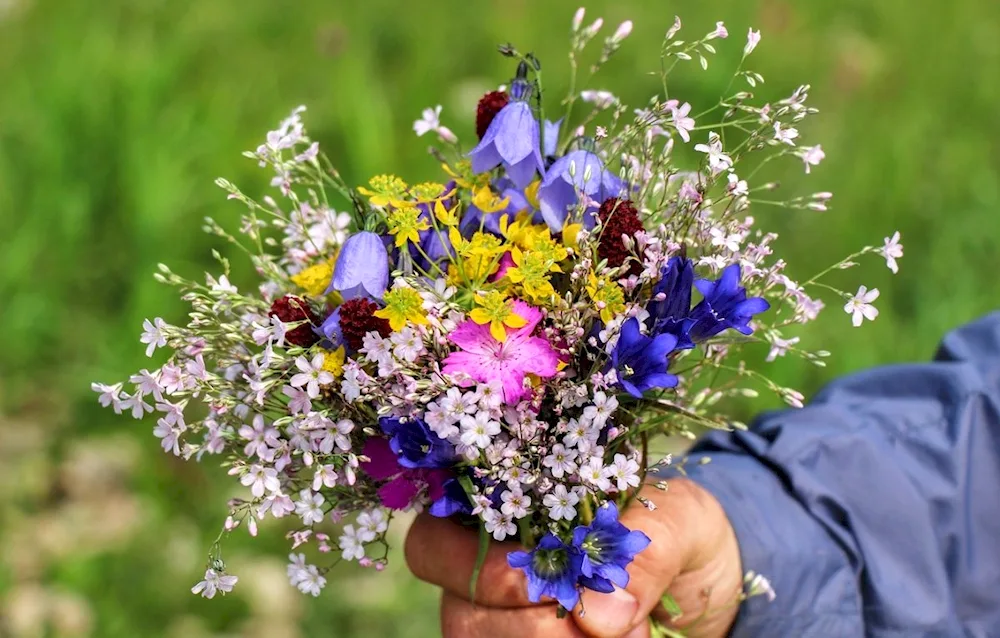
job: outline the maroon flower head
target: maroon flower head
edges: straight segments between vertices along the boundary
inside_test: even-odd
[[[276,316],[284,323],[299,322],[306,321],[285,333],[285,341],[291,344],[307,348],[319,341],[319,336],[313,331],[313,327],[319,325],[319,320],[306,301],[299,297],[291,295],[286,295],[273,302],[269,314]]]
[[[638,232],[644,229],[634,204],[629,199],[609,198],[602,203],[598,213],[602,226],[598,248],[598,258],[607,260],[608,264],[613,267],[621,266],[631,254],[624,244],[623,235],[632,237]],[[628,274],[637,275],[642,272],[642,265],[635,261],[631,261]]]
[[[477,107],[476,118],[476,131],[479,138],[482,139],[496,115],[509,103],[509,97],[507,93],[500,91],[493,91],[484,95],[480,100]]]
[[[380,308],[375,302],[362,297],[345,301],[340,307],[340,326],[344,340],[352,349],[357,350],[362,347],[364,336],[369,332],[376,332],[383,337],[387,337],[392,331],[388,320],[373,315]]]

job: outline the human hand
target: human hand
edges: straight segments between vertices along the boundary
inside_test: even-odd
[[[652,512],[635,501],[619,520],[629,528],[644,531],[652,541],[628,568],[630,579],[627,589],[606,594],[585,590],[579,607],[564,619],[557,618],[555,601],[535,604],[528,601],[524,572],[508,567],[506,554],[521,548],[515,542],[491,543],[479,576],[475,605],[469,601],[469,582],[476,563],[478,539],[475,533],[447,520],[421,514],[409,530],[405,548],[407,563],[417,578],[442,587],[441,616],[443,637],[550,637],[645,638],[651,635],[649,621],[651,615],[670,627],[688,628],[685,634],[694,638],[725,637],[736,615],[738,596],[742,586],[742,573],[736,536],[719,503],[705,490],[687,479],[672,479],[666,492],[647,484],[641,494],[657,506]],[[661,596],[669,591],[684,613],[673,624],[660,604]]]

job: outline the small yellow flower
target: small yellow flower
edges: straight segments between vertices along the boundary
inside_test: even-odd
[[[514,246],[511,250],[511,256],[516,266],[507,269],[505,276],[515,283],[521,285],[526,295],[537,303],[544,304],[550,302],[555,291],[549,280],[549,272],[558,272],[560,268],[538,251],[524,252]]]
[[[427,221],[420,218],[420,212],[416,207],[406,206],[392,211],[387,220],[389,233],[395,236],[395,245],[402,248],[409,241],[415,244],[420,242],[419,231],[429,229]]]
[[[501,240],[492,234],[480,232],[475,232],[470,240],[465,240],[454,226],[449,231],[449,237],[456,252],[463,260],[463,267],[466,277],[472,281],[482,281],[499,267],[499,258],[506,249]]]
[[[497,212],[503,210],[508,207],[510,201],[509,197],[501,199],[492,190],[488,184],[476,188],[473,192],[472,204],[485,214]]]
[[[434,202],[434,210],[435,216],[439,222],[446,226],[457,226],[459,222],[457,215],[458,206],[456,206],[450,210],[446,209],[441,199]]]
[[[606,324],[613,320],[616,315],[624,312],[625,308],[623,289],[615,282],[607,277],[597,277],[592,271],[588,278],[587,291],[599,311],[601,320]]]
[[[500,292],[493,290],[484,295],[478,294],[474,297],[475,302],[479,307],[473,309],[469,316],[476,323],[481,325],[490,324],[490,334],[498,341],[502,342],[506,340],[506,327],[514,329],[520,328],[528,324],[525,319],[514,312],[513,302]]]
[[[442,168],[455,182],[459,186],[466,188],[471,188],[475,179],[471,169],[471,162],[468,160],[460,160],[453,169],[449,164],[442,164]]]
[[[322,262],[306,268],[291,277],[291,281],[301,288],[308,294],[314,296],[322,295],[329,285],[332,278],[333,270],[333,262]]]
[[[402,205],[405,200],[407,192],[407,184],[401,179],[393,175],[378,175],[369,180],[370,189],[359,187],[358,191],[369,198],[372,205],[382,207],[390,204],[396,206]]]
[[[530,205],[536,210],[540,208],[538,197],[538,191],[541,184],[541,180],[536,178],[529,186],[524,189],[524,195]]]
[[[342,346],[333,351],[325,350],[322,368],[326,371],[331,373],[335,378],[340,376],[343,371],[343,366],[345,359],[345,348]]]
[[[577,245],[578,241],[578,236],[582,228],[582,224],[575,223],[573,224],[568,224],[564,225],[562,233],[562,242],[565,247],[573,247]]]
[[[411,288],[401,286],[393,289],[386,293],[384,297],[386,307],[375,312],[375,316],[389,320],[391,328],[395,331],[401,330],[408,322],[419,325],[424,325],[428,323],[419,293]]]
[[[432,182],[424,182],[410,187],[410,193],[413,199],[418,202],[423,203],[434,201],[439,201],[451,195],[453,191],[445,193],[443,184]]]

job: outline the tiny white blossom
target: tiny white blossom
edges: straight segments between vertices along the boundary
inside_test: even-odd
[[[428,405],[423,418],[431,430],[441,439],[449,439],[458,435],[460,430],[454,424],[457,420],[449,413],[437,402],[433,402]]]
[[[349,524],[344,526],[342,535],[339,538],[339,546],[342,551],[342,556],[344,560],[359,560],[365,556],[364,540],[359,535],[353,525]]]
[[[461,440],[465,445],[477,447],[481,449],[485,448],[490,444],[492,436],[499,434],[501,430],[500,423],[491,419],[489,413],[483,412],[477,412],[475,416],[467,415],[461,418]]]
[[[630,20],[626,20],[620,24],[614,33],[611,37],[611,40],[616,43],[619,43],[629,36],[633,28],[633,22]]]
[[[308,565],[302,572],[296,586],[303,593],[318,597],[327,582],[326,578],[320,574],[318,568],[314,565]]]
[[[543,466],[550,468],[552,475],[556,478],[561,478],[566,474],[572,474],[577,468],[575,461],[578,453],[574,450],[568,450],[561,444],[555,444],[552,448],[551,453],[543,459]]]
[[[598,391],[594,393],[593,404],[584,409],[582,418],[595,427],[599,428],[603,428],[609,418],[613,415],[619,404],[617,399],[614,395],[608,396],[604,391]]]
[[[251,488],[251,493],[258,498],[262,498],[265,492],[277,492],[281,487],[279,479],[277,477],[277,470],[259,465],[252,465],[247,473],[242,476],[240,481],[243,485]]]
[[[364,354],[368,361],[382,365],[387,365],[391,363],[392,355],[390,348],[390,343],[387,339],[383,339],[377,332],[371,331],[366,334],[363,338],[363,346],[360,351]]]
[[[509,536],[515,535],[517,531],[517,527],[513,522],[511,516],[502,513],[494,509],[489,509],[484,512],[483,518],[486,531],[492,534],[494,539],[498,541],[503,541]]]
[[[310,398],[317,398],[319,395],[319,386],[328,384],[334,381],[334,377],[332,373],[323,369],[324,354],[316,354],[311,361],[302,355],[296,358],[295,365],[301,371],[290,379],[290,384],[294,387],[299,387],[306,386],[306,390]]]
[[[852,315],[852,326],[859,327],[863,322],[865,318],[873,322],[880,313],[871,303],[878,298],[880,293],[876,287],[868,291],[865,285],[859,287],[858,292],[844,305],[844,311],[848,314]]]
[[[791,146],[795,146],[794,140],[800,135],[797,129],[792,127],[782,128],[781,122],[774,122],[774,139],[776,142],[785,144]]]
[[[776,336],[772,340],[770,350],[766,358],[766,362],[773,362],[777,357],[786,355],[788,349],[796,344],[800,341],[800,337],[794,337],[790,339],[786,340],[780,337]]]
[[[166,337],[163,330],[168,326],[161,317],[155,317],[152,323],[146,318],[143,322],[143,332],[140,338],[140,342],[148,344],[145,352],[147,357],[151,357],[155,349],[166,346]]]
[[[208,599],[213,598],[217,592],[221,592],[223,595],[232,591],[238,580],[237,576],[218,572],[214,569],[208,568],[205,573],[204,579],[195,585],[191,590],[193,594],[199,594]]]
[[[596,108],[605,109],[613,105],[617,102],[617,98],[610,92],[602,90],[585,90],[580,93],[580,98],[585,102],[592,103]]]
[[[122,389],[122,383],[118,383],[111,385],[100,383],[91,383],[91,389],[95,392],[100,392],[99,401],[102,407],[112,406],[117,414],[122,413],[122,406],[120,397]]]
[[[569,446],[577,446],[580,442],[585,441],[596,442],[600,434],[600,428],[594,427],[585,420],[581,420],[571,419],[567,425],[567,432],[564,438],[564,443]]]
[[[296,513],[302,520],[304,525],[313,525],[322,522],[324,515],[322,506],[325,502],[325,498],[319,493],[308,489],[300,491],[300,500],[296,502],[295,507]]]
[[[558,483],[552,491],[543,497],[543,505],[549,509],[549,517],[554,520],[564,519],[570,521],[574,519],[576,515],[575,505],[579,502],[579,497],[575,492],[567,491],[566,486]]]
[[[717,227],[710,228],[711,245],[723,247],[732,252],[739,252],[742,238],[740,234],[728,234],[724,229]]]
[[[722,21],[718,21],[716,25],[716,29],[712,32],[707,35],[705,39],[715,39],[717,38],[724,39],[728,37],[728,31]]]
[[[390,337],[390,341],[394,346],[393,353],[397,358],[411,363],[415,361],[425,350],[423,342],[418,332],[409,327],[405,328],[397,332],[392,333]]]
[[[629,458],[622,454],[616,454],[614,458],[613,464],[610,468],[610,477],[616,481],[616,486],[619,491],[624,491],[630,487],[638,487],[640,480],[638,475],[639,469],[638,463],[634,459]]]
[[[502,513],[515,519],[519,519],[528,515],[528,509],[531,504],[531,498],[525,494],[519,488],[504,491],[501,495],[501,499],[502,503],[501,508]]]
[[[729,183],[728,190],[731,195],[735,197],[746,197],[749,193],[749,187],[747,181],[738,179],[740,178],[734,173],[730,173],[728,176],[728,181]]]
[[[690,133],[695,127],[695,120],[689,116],[692,107],[689,102],[682,105],[672,108],[672,113],[673,123],[679,135],[685,143],[690,142]]]
[[[825,158],[825,153],[822,149],[821,144],[813,147],[800,147],[796,153],[803,161],[805,165],[805,173],[810,174],[812,166],[818,166]]]
[[[900,234],[897,230],[890,239],[889,237],[884,238],[884,245],[879,251],[886,260],[887,266],[894,274],[898,273],[898,265],[896,260],[903,257],[903,247],[900,241]]]
[[[472,392],[464,393],[459,388],[450,388],[444,397],[441,397],[438,402],[444,411],[452,418],[456,420],[460,419],[466,415],[474,414],[478,412],[478,406],[479,396]]]
[[[165,452],[170,452],[176,456],[180,456],[179,437],[184,432],[184,428],[175,424],[171,424],[165,419],[162,418],[157,420],[157,424],[153,431],[154,436],[161,439],[161,446]]]
[[[440,124],[440,116],[442,109],[441,104],[433,108],[427,108],[422,111],[422,118],[413,122],[413,129],[417,136],[421,136],[433,130],[444,142],[455,143],[457,139],[454,133],[449,129]]]
[[[694,148],[695,151],[707,154],[708,158],[708,164],[714,176],[732,167],[733,161],[730,156],[724,153],[721,139],[718,134],[714,132],[709,132],[709,145],[697,144]]]
[[[365,511],[358,515],[356,521],[359,528],[359,537],[362,537],[368,542],[372,541],[387,530],[388,526],[388,520],[386,516],[385,511],[379,508]]]
[[[579,469],[579,473],[582,480],[596,488],[602,492],[609,490],[611,485],[608,469],[604,467],[601,457],[592,456]]]
[[[318,492],[323,487],[332,488],[336,486],[338,477],[334,465],[326,464],[318,466],[315,472],[312,486],[313,490]]]

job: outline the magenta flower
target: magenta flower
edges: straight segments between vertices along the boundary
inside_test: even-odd
[[[514,313],[528,321],[526,325],[515,330],[508,330],[506,341],[500,343],[490,333],[490,324],[478,324],[470,319],[462,323],[449,335],[449,339],[462,350],[448,355],[444,362],[443,373],[453,375],[463,373],[480,383],[501,382],[505,404],[516,404],[530,392],[524,388],[524,379],[528,373],[544,378],[555,376],[559,360],[556,352],[545,339],[532,336],[532,332],[542,317],[542,312],[521,301],[514,301]]]
[[[431,501],[436,501],[444,495],[443,485],[452,476],[449,471],[437,469],[407,469],[400,465],[386,438],[371,438],[366,441],[363,454],[371,460],[361,464],[361,468],[374,480],[389,480],[378,489],[378,496],[385,507],[398,510],[407,508],[416,497],[426,488],[426,494]]]

